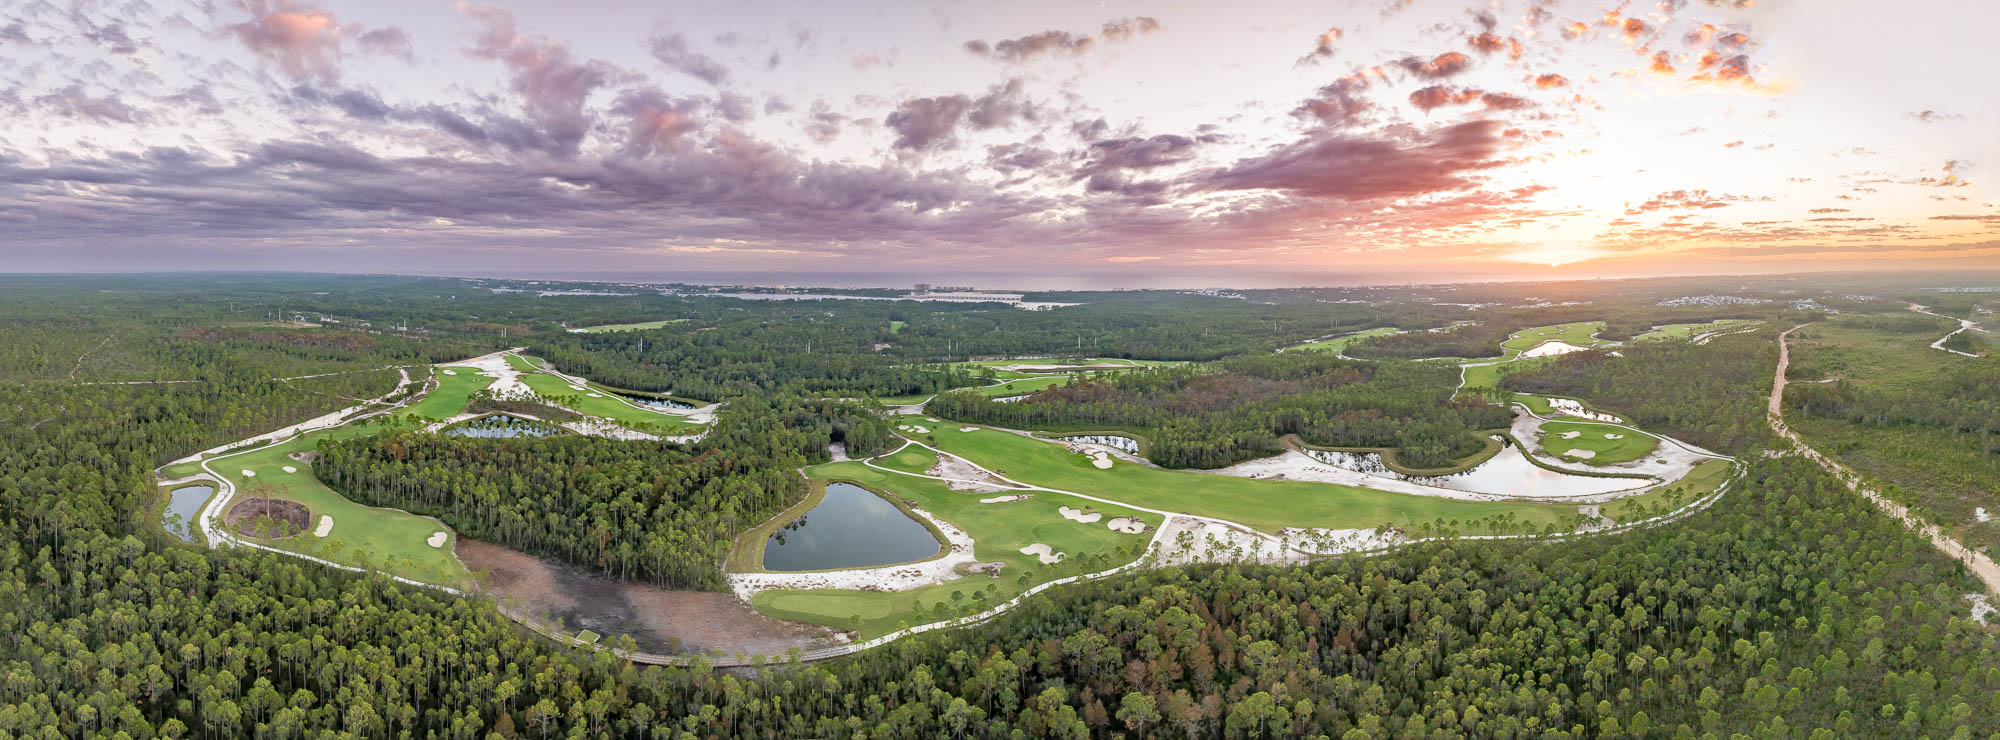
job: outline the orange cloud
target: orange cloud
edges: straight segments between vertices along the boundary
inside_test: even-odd
[[[1567,78],[1560,74],[1554,73],[1550,73],[1541,75],[1535,78],[1534,82],[1537,87],[1541,89],[1548,89],[1566,86],[1568,82]]]

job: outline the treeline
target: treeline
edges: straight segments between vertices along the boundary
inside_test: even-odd
[[[1772,333],[1761,331],[1718,337],[1703,345],[1680,342],[1644,342],[1618,347],[1619,357],[1606,352],[1575,352],[1530,369],[1503,375],[1498,384],[1506,391],[1582,398],[1599,408],[1619,414],[1642,428],[1662,432],[1714,450],[1732,452],[1756,449],[1771,436],[1763,419],[1776,362],[1777,349]]]
[[[1790,383],[1786,390],[1786,405],[1812,416],[1837,419],[1870,426],[1913,425],[1931,427],[1950,432],[1992,436],[2000,435],[2000,372],[1993,363],[1949,367],[1927,377],[1919,387],[1904,390],[1871,390],[1843,378],[1831,383]]]
[[[1484,448],[1477,431],[1507,426],[1512,416],[1506,408],[1451,397],[1459,377],[1454,366],[1347,361],[1322,353],[1292,352],[1245,355],[1207,366],[1184,366],[1083,378],[1071,385],[1046,389],[1014,403],[998,403],[970,393],[943,394],[926,405],[929,412],[959,420],[1050,431],[1127,430],[1148,438],[1147,458],[1165,467],[1215,468],[1282,452],[1280,437],[1295,434],[1308,443],[1325,446],[1395,447],[1400,461],[1412,467],[1442,467]]]

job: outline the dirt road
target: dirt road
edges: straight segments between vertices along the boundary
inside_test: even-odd
[[[1812,460],[1844,483],[1848,488],[1865,497],[1885,513],[1927,537],[1938,550],[1963,564],[1984,583],[1990,593],[2000,593],[2000,567],[1990,557],[1970,549],[1945,533],[1938,526],[1926,523],[1911,514],[1906,506],[1885,497],[1878,492],[1861,484],[1858,474],[1835,461],[1822,455],[1808,445],[1785,424],[1782,414],[1782,404],[1789,358],[1788,338],[1801,324],[1780,334],[1780,355],[1768,404],[1768,419],[1773,430],[1789,441],[1799,453]]]

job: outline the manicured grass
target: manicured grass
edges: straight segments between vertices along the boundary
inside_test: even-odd
[[[446,419],[463,413],[470,398],[473,394],[490,386],[495,380],[481,375],[476,369],[462,366],[455,367],[435,366],[433,372],[439,383],[437,387],[414,404],[397,413],[401,416],[412,416],[430,419]],[[454,374],[446,375],[445,370],[451,370]]]
[[[604,325],[582,328],[581,332],[595,333],[657,329],[668,325],[688,321],[684,318],[621,324]]]
[[[1001,397],[1025,394],[1058,386],[1067,385],[1075,379],[1075,375],[1043,375],[1013,380],[1001,385],[982,386],[969,389],[973,392],[986,397]]]
[[[1547,342],[1560,341],[1576,346],[1590,347],[1609,343],[1591,336],[1604,328],[1604,321],[1587,321],[1526,329],[1516,332],[1501,344],[1504,358],[1513,359],[1523,352]]]
[[[638,428],[651,428],[668,433],[677,433],[701,428],[683,417],[649,410],[626,403],[610,391],[586,386],[584,391],[575,390],[567,380],[545,373],[535,372],[522,374],[521,381],[537,394],[562,406],[586,415],[610,419],[622,425]]]
[[[1060,577],[1104,569],[1140,557],[1151,533],[1135,535],[1111,531],[1105,523],[1120,516],[1136,516],[1154,528],[1161,517],[1048,492],[1037,492],[1028,500],[989,504],[978,503],[980,499],[1013,494],[1007,492],[982,494],[954,492],[941,482],[874,470],[858,462],[817,465],[806,472],[816,480],[846,480],[900,497],[963,530],[975,540],[975,556],[982,562],[1005,562],[999,578],[972,575],[929,587],[894,593],[828,589],[768,591],[751,598],[755,609],[772,616],[858,630],[864,639],[893,631],[906,624],[917,624],[980,612],[1037,584]],[[1062,563],[1044,565],[1019,549],[1040,542],[1069,555]],[[1062,518],[1057,510],[1063,505],[1104,514],[1099,522],[1085,524]],[[923,458],[912,463],[928,468],[936,460],[930,452],[919,450]]]
[[[1573,506],[1499,502],[1473,502],[1400,494],[1355,487],[1311,482],[1258,480],[1154,468],[1120,461],[1109,470],[1096,469],[1085,457],[1067,452],[1062,446],[999,431],[985,430],[932,435],[937,446],[1022,482],[1070,490],[1142,506],[1227,519],[1273,533],[1289,526],[1368,530],[1385,524],[1408,527],[1440,520],[1461,522],[1461,530],[1470,532],[1470,521],[1505,516],[1538,529],[1576,511]]]
[[[1338,337],[1306,343],[1285,348],[1285,351],[1310,351],[1339,352],[1354,342],[1374,337],[1397,333],[1397,329],[1393,327],[1380,327]]]
[[[203,473],[197,461],[178,464],[164,468],[160,473],[165,479],[178,479]]]
[[[1540,442],[1544,450],[1557,455],[1567,455],[1574,450],[1586,450],[1594,452],[1594,456],[1579,459],[1586,464],[1603,464],[1627,462],[1645,457],[1658,446],[1659,440],[1651,435],[1620,427],[1594,423],[1559,421],[1548,421],[1540,427],[1543,434]],[[1574,431],[1579,435],[1572,439],[1564,439],[1561,435]],[[1614,439],[1609,436],[1618,434],[1619,438]]]
[[[1712,460],[1698,465],[1683,479],[1641,495],[1614,500],[1600,507],[1600,514],[1620,523],[1668,513],[1711,493],[1728,480],[1732,473],[1732,463],[1725,460]]]
[[[908,325],[906,321],[892,320],[889,323],[889,329],[892,334],[900,333],[900,331]]]
[[[1634,337],[1632,341],[1686,340],[1704,333],[1738,327],[1758,322],[1750,319],[1726,319],[1713,322],[1659,325],[1652,330]]]
[[[1480,388],[1498,388],[1499,379],[1506,374],[1528,371],[1554,361],[1555,357],[1519,359],[1512,361],[1470,365],[1463,368],[1464,381],[1460,391],[1468,391]]]
[[[896,470],[923,474],[937,462],[935,454],[920,447],[907,446],[902,449],[875,460],[876,464]]]
[[[460,585],[468,574],[462,563],[454,556],[450,539],[442,547],[432,548],[425,542],[435,531],[453,531],[436,520],[393,509],[366,507],[343,498],[314,478],[307,464],[289,459],[288,453],[313,450],[320,438],[347,438],[370,433],[365,426],[348,426],[310,435],[286,443],[212,461],[209,466],[237,487],[231,505],[251,497],[256,487],[269,486],[269,496],[300,502],[310,510],[309,527],[316,527],[320,515],[332,515],[335,528],[327,538],[314,537],[310,531],[264,542],[268,545],[349,565],[373,568],[415,580],[442,585]],[[284,473],[284,466],[295,466],[297,473]],[[252,478],[241,474],[247,469],[256,474]]]

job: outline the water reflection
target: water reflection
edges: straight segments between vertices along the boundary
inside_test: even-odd
[[[1319,450],[1305,450],[1306,454],[1321,462],[1349,470],[1453,490],[1509,496],[1560,497],[1587,496],[1637,488],[1654,483],[1652,479],[1590,476],[1563,473],[1536,465],[1511,441],[1503,439],[1503,448],[1490,459],[1463,472],[1441,476],[1412,476],[1399,473],[1385,466],[1379,453],[1371,452],[1362,453]]]
[[[763,568],[774,571],[796,571],[879,566],[925,559],[938,554],[941,545],[928,529],[888,501],[856,484],[828,483],[824,499],[804,516],[770,536],[763,554]]]

